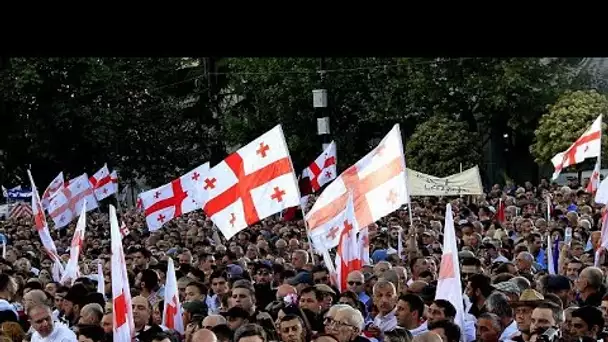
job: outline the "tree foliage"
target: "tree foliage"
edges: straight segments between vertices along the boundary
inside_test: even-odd
[[[242,143],[279,123],[283,124],[294,161],[301,166],[308,162],[318,153],[320,146],[316,133],[315,111],[312,107],[312,89],[323,87],[328,90],[332,135],[337,141],[339,148],[339,162],[341,167],[349,165],[367,152],[372,144],[384,135],[394,123],[400,123],[406,136],[413,134],[415,127],[438,113],[448,113],[450,118],[466,124],[467,131],[480,137],[482,145],[494,136],[514,132],[518,141],[528,146],[533,136],[533,129],[548,104],[553,102],[562,89],[574,86],[571,70],[574,61],[562,59],[548,61],[537,58],[435,58],[336,58],[326,59],[327,76],[322,84],[318,74],[319,58],[267,58],[261,59],[239,58],[227,60],[232,89],[242,100],[221,118],[226,139],[234,144]],[[473,162],[483,167],[482,158]]]
[[[535,143],[531,146],[531,150],[538,163],[550,163],[550,161],[556,154],[565,150],[575,142],[591,125],[600,114],[604,114],[604,123],[608,112],[608,98],[594,90],[587,91],[568,91],[561,95],[557,101],[548,107],[548,112],[543,115],[535,132]],[[608,147],[608,140],[605,138],[602,139],[603,151]]]
[[[4,152],[4,168],[13,174],[3,173],[2,182],[17,182],[11,176],[24,175],[24,168],[30,164],[41,186],[62,170],[73,176],[84,172],[93,173],[106,162],[119,170],[122,179],[144,176],[150,184],[162,184],[182,171],[206,160],[206,132],[203,124],[205,117],[210,115],[205,108],[199,108],[197,115],[189,115],[188,111],[201,95],[207,103],[205,93],[193,88],[194,79],[202,75],[190,75],[181,69],[183,62],[182,58],[11,58],[5,66],[0,85],[4,98],[4,117],[7,123],[0,149]]]
[[[409,168],[438,177],[443,177],[460,172],[460,163],[462,163],[463,170],[475,166],[481,158],[478,134],[469,132],[466,123],[453,120],[443,115],[438,115],[417,126],[416,130],[406,143],[406,163]]]

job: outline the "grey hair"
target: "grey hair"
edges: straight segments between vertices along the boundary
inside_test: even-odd
[[[357,328],[361,331],[363,330],[365,322],[363,317],[360,311],[349,306],[344,307],[340,308],[336,311],[341,313],[344,312],[346,315],[348,323]]]
[[[525,252],[520,252],[519,255],[523,257],[526,261],[533,262],[534,260],[534,258],[532,254],[524,251]]]
[[[500,317],[493,313],[485,312],[487,313],[482,313],[478,318],[478,320],[485,319],[489,320],[491,321],[494,328],[498,331],[502,331],[502,325],[501,327]]]
[[[599,289],[601,286],[603,282],[603,273],[601,269],[596,267],[591,266],[584,268],[582,272],[586,272],[588,280],[589,286],[595,289]]]
[[[486,300],[486,306],[488,311],[495,314],[500,317],[504,317],[513,318],[513,311],[509,303],[509,299],[504,293],[500,292],[493,292]]]
[[[375,294],[376,293],[378,289],[386,287],[391,287],[394,293],[396,294],[396,288],[394,284],[388,280],[384,278],[381,278],[374,284],[373,289],[373,294]]]
[[[104,315],[104,310],[100,304],[94,303],[90,303],[85,305],[84,305],[81,311],[80,315],[83,316],[87,316],[92,315],[97,321],[101,321]]]
[[[508,280],[511,282],[516,284],[520,290],[522,292],[527,289],[529,289],[531,288],[531,284],[529,280],[524,277],[520,276],[518,276]]]

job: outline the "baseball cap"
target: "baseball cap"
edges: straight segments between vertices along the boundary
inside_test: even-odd
[[[521,289],[513,282],[508,281],[504,281],[493,285],[495,289],[501,292],[508,294],[514,294],[518,296],[522,295],[521,294]]]
[[[243,273],[244,272],[242,267],[238,265],[235,264],[231,264],[226,266],[226,272],[229,279],[238,279],[242,277]]]
[[[289,285],[295,286],[299,284],[315,285],[314,284],[314,283],[311,273],[307,272],[299,272],[294,278],[289,281]]]

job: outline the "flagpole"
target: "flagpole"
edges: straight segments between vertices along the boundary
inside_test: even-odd
[[[310,252],[313,265],[317,264],[310,235],[310,231],[306,219],[305,212],[303,206],[299,203],[302,214],[309,245],[309,252]],[[292,176],[296,189],[298,195],[298,199],[301,203],[301,195],[297,179],[295,175],[295,169],[292,162],[291,153],[288,153],[290,165],[292,170]],[[289,152],[289,150],[284,134],[281,123],[279,125],[279,129],[281,133],[281,137],[283,140],[284,145]]]

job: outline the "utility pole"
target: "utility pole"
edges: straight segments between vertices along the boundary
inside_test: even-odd
[[[327,107],[328,103],[328,96],[326,86],[326,74],[325,57],[320,59],[319,71],[318,72],[320,80],[319,81],[319,88],[312,91],[313,95],[313,106],[315,110],[315,115],[317,122],[317,133],[320,138],[322,145],[322,150],[325,150],[331,141],[330,136],[330,126],[329,111]]]

